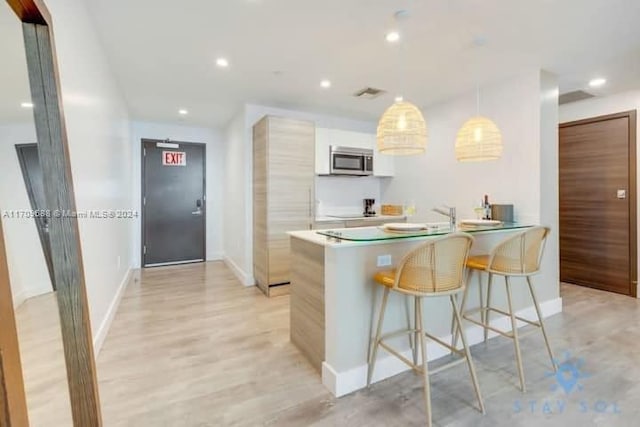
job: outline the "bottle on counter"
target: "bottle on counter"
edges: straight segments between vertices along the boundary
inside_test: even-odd
[[[489,204],[488,195],[484,194],[484,199],[482,205],[484,213],[483,214],[483,219],[487,220],[491,220],[491,205]]]

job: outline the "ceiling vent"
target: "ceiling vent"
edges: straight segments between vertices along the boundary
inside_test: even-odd
[[[578,90],[569,92],[559,95],[559,104],[561,105],[569,103],[575,102],[594,97],[595,95],[589,93],[582,90]]]
[[[353,96],[358,98],[365,99],[370,99],[368,100],[374,99],[386,93],[387,92],[383,90],[370,87],[366,87],[354,93]]]

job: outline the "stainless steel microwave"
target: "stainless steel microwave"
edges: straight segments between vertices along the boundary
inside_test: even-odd
[[[373,174],[373,150],[349,147],[337,146],[330,146],[330,175],[337,175],[369,176]]]

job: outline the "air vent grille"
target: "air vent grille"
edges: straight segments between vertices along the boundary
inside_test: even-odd
[[[575,102],[594,97],[595,95],[589,93],[582,90],[578,90],[569,92],[559,95],[559,104],[561,105],[569,103]]]
[[[357,91],[352,95],[355,97],[363,99],[374,99],[386,93],[386,91],[380,89],[369,87],[367,87]]]

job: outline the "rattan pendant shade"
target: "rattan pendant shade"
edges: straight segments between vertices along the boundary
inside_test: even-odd
[[[494,122],[487,118],[482,116],[475,116],[467,121],[458,132],[455,145],[456,160],[465,162],[495,160],[500,158],[503,150],[502,137],[501,132]]]
[[[427,140],[427,129],[425,121],[421,112],[416,106],[408,102],[400,101],[395,103],[386,110],[379,121],[377,129],[377,145],[378,151],[385,154],[398,155],[412,155],[424,153]]]

